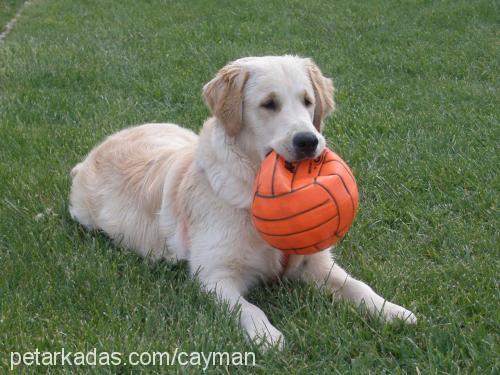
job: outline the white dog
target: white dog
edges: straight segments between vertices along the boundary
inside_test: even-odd
[[[252,187],[259,164],[270,150],[274,150],[289,161],[318,157],[325,146],[325,140],[321,133],[323,120],[334,108],[332,81],[323,76],[312,60],[292,56],[243,58],[228,64],[203,89],[204,98],[214,116],[205,122],[199,136],[174,124],[147,124],[117,132],[91,151],[84,161],[75,166],[71,173],[73,179],[70,198],[70,212],[73,218],[90,229],[101,229],[118,243],[152,259],[187,260],[192,274],[197,276],[205,290],[214,292],[219,300],[240,309],[240,324],[250,338],[265,348],[275,345],[281,348],[285,342],[282,333],[271,324],[263,311],[243,297],[257,282],[273,280],[278,277],[297,278],[325,287],[335,297],[366,305],[367,309],[389,321],[398,318],[410,323],[417,322],[414,314],[402,307],[385,300],[364,283],[351,277],[335,263],[329,249],[308,256],[292,255],[285,263],[283,254],[265,243],[256,232],[249,213],[252,197]]]

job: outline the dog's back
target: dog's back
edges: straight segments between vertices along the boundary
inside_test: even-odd
[[[167,177],[181,182],[183,172],[192,162],[198,137],[192,132],[172,124],[147,124],[123,130],[109,137],[89,154],[84,161],[75,166],[70,173],[73,181],[70,198],[70,212],[72,217],[88,228],[103,230],[118,243],[135,250],[143,256],[149,256],[155,259],[166,257],[165,240],[169,233],[159,233],[159,212],[162,204],[164,183]]]

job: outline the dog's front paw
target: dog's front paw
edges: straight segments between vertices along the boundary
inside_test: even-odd
[[[273,326],[269,323],[260,322],[260,324],[255,325],[250,329],[247,330],[248,336],[253,343],[257,344],[262,352],[266,352],[270,349],[275,348],[281,351],[284,347],[285,341],[283,334]]]
[[[386,302],[383,307],[381,314],[383,318],[386,322],[391,322],[395,320],[401,320],[408,324],[416,324],[417,320],[416,316],[410,311],[400,306],[390,302]]]

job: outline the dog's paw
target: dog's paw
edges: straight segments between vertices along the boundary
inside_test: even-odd
[[[255,344],[256,344],[263,353],[271,349],[283,350],[285,344],[285,340],[283,334],[273,326],[270,324],[263,324],[258,327],[253,327],[254,329],[247,331],[249,339]]]
[[[392,322],[396,320],[400,320],[408,324],[416,324],[417,320],[416,316],[410,311],[400,306],[390,302],[386,302],[383,307],[381,314],[383,318],[386,322]]]

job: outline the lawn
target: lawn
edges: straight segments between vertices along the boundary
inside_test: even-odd
[[[0,33],[4,31],[4,27],[15,14],[24,2],[24,0],[2,0],[0,3]]]
[[[328,296],[304,284],[290,283],[259,289],[250,295],[288,339],[284,352],[256,353],[257,368],[210,366],[208,373],[452,373],[494,374],[499,372],[499,188],[499,94],[498,1],[263,1],[243,2],[227,1],[37,0],[27,7],[0,49],[0,368],[9,368],[10,352],[45,351],[134,351],[254,351],[237,327],[234,315],[220,308],[189,279],[186,265],[150,264],[115,246],[103,235],[86,232],[69,217],[67,200],[70,183],[68,172],[103,137],[125,127],[146,122],[169,121],[197,130],[209,114],[200,97],[201,88],[224,63],[241,56],[292,53],[312,57],[336,85],[338,110],[327,122],[327,143],[351,165],[360,189],[360,212],[350,232],[336,249],[339,263],[384,296],[414,311],[419,319],[417,326],[384,325],[348,304],[332,302]],[[0,28],[4,26],[20,2],[12,1],[0,4]],[[198,373],[200,367],[149,367],[154,372]],[[100,372],[139,371],[141,367],[95,367]],[[50,367],[50,371],[71,373],[75,367]]]

